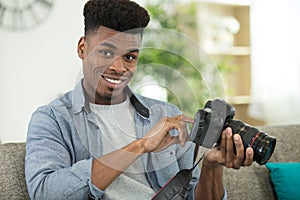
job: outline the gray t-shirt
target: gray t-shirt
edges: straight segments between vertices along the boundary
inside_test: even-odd
[[[97,124],[101,129],[103,134],[103,143],[102,145],[104,154],[106,154],[123,147],[127,145],[136,139],[136,134],[134,120],[134,109],[130,102],[128,97],[125,102],[115,105],[104,105],[90,104],[91,111],[95,114],[95,120]],[[106,189],[104,194],[103,199],[108,200],[116,199],[117,200],[121,199],[124,200],[134,200],[149,199],[153,196],[155,192],[151,187],[149,183],[145,174],[145,170],[142,162],[140,158],[131,165]]]

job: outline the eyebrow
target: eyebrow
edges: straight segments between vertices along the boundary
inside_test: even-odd
[[[140,50],[136,48],[135,49],[131,49],[126,53],[132,53],[137,52],[138,54]]]
[[[101,42],[101,46],[105,46],[112,49],[116,50],[118,48],[116,46],[112,44],[107,42],[103,42],[102,44]],[[139,53],[140,50],[137,48],[133,48],[135,49],[130,49],[126,52],[129,53],[134,53],[135,52]]]
[[[111,48],[111,49],[115,49],[116,51],[117,47],[116,46],[112,44],[107,42],[103,42],[102,44],[101,42],[101,46],[105,46]]]

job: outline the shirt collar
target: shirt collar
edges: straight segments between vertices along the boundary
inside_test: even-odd
[[[83,88],[83,78],[82,80],[78,82],[74,89],[73,96],[74,114],[76,114],[82,111],[83,108],[89,114],[91,111],[89,104],[88,97],[87,99],[86,94]],[[149,109],[144,105],[142,103],[138,97],[133,93],[131,89],[127,86],[124,91],[130,98],[130,100],[132,104],[138,113],[142,116],[146,118],[149,118]]]

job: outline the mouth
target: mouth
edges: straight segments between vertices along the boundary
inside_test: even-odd
[[[126,81],[128,79],[125,77],[110,77],[102,75],[103,79],[112,86],[116,86],[120,85]]]
[[[121,84],[123,81],[119,79],[115,79],[104,77],[103,78],[110,83],[115,84]]]

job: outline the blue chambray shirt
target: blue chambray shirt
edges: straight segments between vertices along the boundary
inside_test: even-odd
[[[80,81],[73,90],[65,94],[48,105],[39,107],[32,115],[28,129],[26,145],[25,173],[28,190],[31,199],[43,199],[47,200],[52,199],[60,200],[65,199],[79,200],[88,199],[100,199],[104,192],[96,187],[91,183],[91,174],[92,160],[102,155],[102,136],[101,129],[96,125],[82,86],[82,81]],[[142,155],[142,159],[147,175],[150,184],[156,192],[171,178],[180,170],[191,168],[193,164],[193,154],[194,146],[190,141],[183,147],[177,145],[173,145],[162,151],[155,153],[149,153]],[[132,94],[129,88],[125,88],[135,109],[135,118],[137,138],[142,138],[149,130],[153,126],[164,116],[174,116],[180,113],[178,108],[170,104],[163,102]],[[194,199],[194,191],[200,172],[197,167],[193,173],[193,177],[190,183],[192,188],[189,195],[188,199]],[[176,134],[174,130],[172,134]]]

